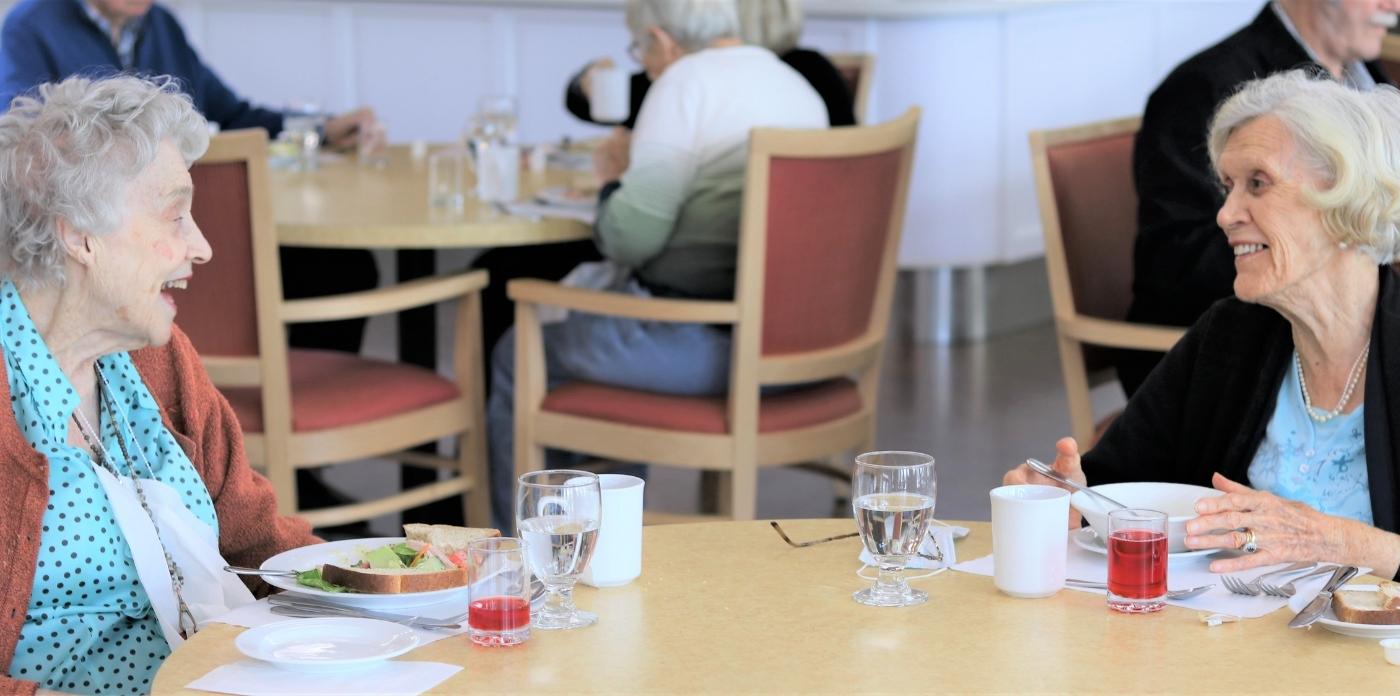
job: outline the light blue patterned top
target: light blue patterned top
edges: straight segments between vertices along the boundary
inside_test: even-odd
[[[137,577],[131,551],[119,529],[104,492],[93,471],[95,464],[86,449],[67,444],[68,425],[78,402],[71,385],[37,331],[12,282],[0,281],[0,344],[3,348],[14,416],[31,447],[48,456],[50,488],[29,607],[8,673],[11,677],[39,682],[42,687],[76,693],[148,693],[156,670],[170,652],[147,595]],[[217,531],[217,520],[208,491],[187,457],[162,423],[159,409],[126,352],[101,357],[99,364],[115,399],[158,479],[175,488],[190,511]],[[107,453],[120,460],[122,455],[116,439],[123,425],[103,419],[98,425]],[[146,466],[128,436],[125,445],[144,476]],[[130,471],[125,461],[115,463],[122,472]]]
[[[1343,414],[1325,423],[1316,423],[1306,413],[1296,368],[1287,370],[1277,398],[1274,412],[1248,471],[1250,485],[1256,489],[1270,492],[1281,497],[1302,502],[1326,514],[1354,519],[1369,524],[1373,523],[1364,440],[1364,405],[1349,414]]]

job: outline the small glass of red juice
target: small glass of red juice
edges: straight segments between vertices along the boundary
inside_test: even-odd
[[[1110,608],[1124,613],[1145,613],[1158,611],[1164,606],[1167,589],[1168,552],[1167,533],[1168,515],[1163,512],[1141,509],[1121,509],[1111,511],[1108,516],[1109,536],[1107,541],[1108,555],[1108,586],[1107,603]]]
[[[467,550],[469,585],[468,627],[470,640],[479,645],[496,647],[518,645],[528,640],[530,633],[530,601],[531,591],[530,574],[521,540],[510,537],[480,539],[471,543]]]

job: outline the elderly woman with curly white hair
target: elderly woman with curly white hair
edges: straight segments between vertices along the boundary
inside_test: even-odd
[[[208,145],[207,125],[171,83],[124,77],[95,81],[77,77],[41,87],[35,97],[19,97],[0,119],[0,318],[0,371],[0,491],[9,508],[0,519],[0,536],[10,545],[0,557],[0,644],[0,689],[9,694],[45,689],[83,693],[144,693],[169,651],[210,617],[253,599],[248,587],[221,570],[226,561],[253,566],[280,550],[316,542],[305,522],[277,516],[271,486],[248,468],[235,415],[212,385],[188,339],[174,325],[178,291],[197,279],[196,266],[210,260],[211,250],[190,213],[193,192],[189,167]]]
[[[1226,495],[1197,501],[1198,518],[1188,524],[1187,547],[1238,549],[1244,554],[1211,562],[1212,571],[1227,572],[1282,561],[1336,561],[1372,567],[1376,575],[1394,576],[1400,568],[1400,278],[1389,265],[1400,250],[1400,94],[1387,86],[1368,93],[1351,90],[1334,81],[1294,71],[1247,83],[1217,110],[1208,139],[1210,158],[1226,197],[1216,219],[1235,254],[1235,297],[1217,302],[1164,359],[1096,446],[1081,458],[1073,438],[1058,441],[1055,468],[1063,475],[1097,484],[1140,479],[1212,485]],[[1046,481],[1023,466],[1006,474],[1007,482]]]

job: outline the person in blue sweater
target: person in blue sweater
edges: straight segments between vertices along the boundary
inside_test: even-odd
[[[6,17],[0,35],[0,104],[7,106],[15,96],[46,82],[56,82],[75,73],[98,77],[120,72],[175,76],[206,118],[226,130],[261,126],[274,138],[282,130],[283,116],[280,112],[256,107],[230,90],[209,67],[202,62],[171,12],[149,0],[22,0]],[[334,148],[354,145],[360,133],[374,123],[374,113],[368,109],[359,109],[330,119],[325,126],[326,140]]]
[[[171,12],[150,0],[22,0],[6,15],[0,34],[0,110],[7,110],[15,96],[31,92],[40,84],[56,82],[76,74],[97,78],[122,73],[174,76],[204,117],[225,130],[262,127],[274,138],[283,129],[283,114],[255,106],[231,91],[199,57]],[[373,257],[367,250],[282,247],[280,251],[284,297],[293,299],[366,290],[378,286],[378,271]],[[359,353],[363,339],[365,319],[292,325],[288,329],[289,343],[294,347]],[[361,109],[329,119],[324,128],[325,141],[332,147],[350,147],[376,122],[372,110]],[[298,472],[301,507],[314,507],[343,501],[343,496],[327,488],[311,471]]]

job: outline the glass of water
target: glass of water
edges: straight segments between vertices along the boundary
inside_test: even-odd
[[[476,136],[489,142],[515,144],[518,119],[516,97],[508,95],[485,95],[478,100],[478,112],[474,120],[474,128]]]
[[[590,472],[570,470],[552,470],[526,473],[519,478],[516,502],[517,526],[532,570],[548,590],[543,607],[533,614],[531,627],[545,630],[582,628],[596,623],[597,615],[579,610],[574,605],[572,591],[580,575],[587,565],[595,548],[601,519],[601,496],[598,476]]]
[[[852,483],[853,511],[863,543],[876,560],[879,575],[874,585],[853,594],[855,601],[868,605],[894,607],[915,605],[927,601],[927,593],[911,588],[904,577],[904,569],[909,557],[916,553],[933,519],[936,494],[934,459],[929,455],[912,452],[887,451],[861,454],[856,459]]]

